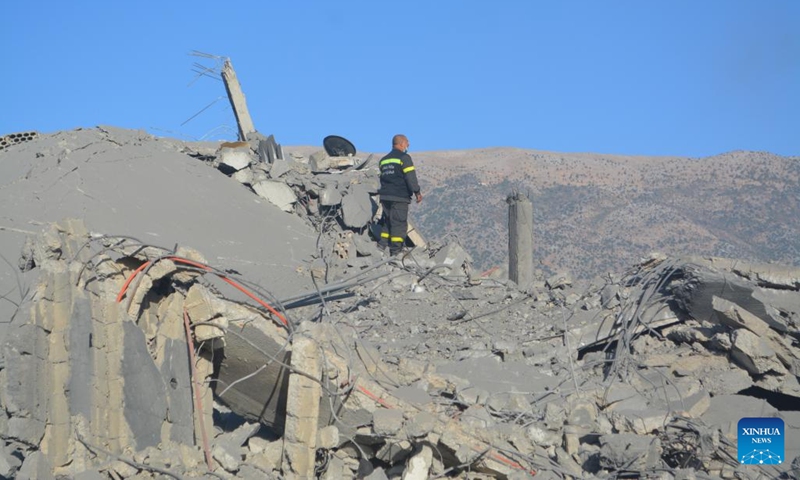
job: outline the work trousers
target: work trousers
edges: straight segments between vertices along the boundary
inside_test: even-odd
[[[408,228],[408,219],[409,203],[393,201],[381,201],[383,211],[381,235],[379,245],[383,248],[389,247],[391,256],[400,253],[405,242]]]

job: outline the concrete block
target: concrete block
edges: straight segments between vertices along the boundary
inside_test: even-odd
[[[350,188],[347,194],[343,198],[341,203],[342,207],[342,218],[345,225],[351,228],[363,228],[372,219],[374,212],[373,203],[369,194],[363,187],[357,185]]]
[[[413,452],[413,446],[408,440],[388,440],[375,454],[376,458],[392,465],[403,461]]]
[[[669,406],[676,414],[689,418],[698,418],[707,411],[710,406],[710,396],[707,391],[702,390],[693,394],[680,399],[674,400],[670,402]]]
[[[43,387],[47,388],[45,376],[42,371],[44,367],[42,356],[47,354],[46,349],[45,332],[32,323],[25,323],[18,326],[14,325],[8,328],[6,336],[6,343],[2,347],[3,359],[15,358],[14,362],[6,362],[4,372],[5,383],[0,390],[0,396],[3,406],[10,415],[16,414],[22,416],[38,415],[44,408],[47,398],[39,394],[40,385],[27,379],[42,379]]]
[[[325,151],[319,151],[312,154],[309,159],[309,165],[312,171],[316,173],[320,172],[324,172],[330,169],[331,163],[330,158]]]
[[[330,168],[339,169],[343,169],[352,167],[362,160],[357,157],[345,157],[337,156],[335,157],[330,157]]]
[[[560,435],[556,432],[543,427],[542,425],[530,425],[526,430],[526,436],[535,446],[548,447],[559,445],[561,445],[562,440]]]
[[[211,321],[223,314],[226,309],[226,304],[215,295],[206,287],[196,282],[188,291],[185,299],[184,306],[192,323],[202,323]]]
[[[7,434],[8,438],[17,440],[29,446],[38,447],[45,433],[45,429],[46,425],[44,421],[32,418],[22,417],[12,417],[8,419]]]
[[[462,424],[477,430],[484,430],[494,426],[495,420],[486,408],[482,405],[473,405],[462,412],[460,417]]]
[[[607,407],[621,401],[640,396],[638,391],[630,385],[623,383],[613,383],[606,391],[605,395],[601,400],[600,405],[603,407]]]
[[[231,432],[227,432],[219,436],[214,442],[224,443],[232,447],[238,448],[242,446],[260,430],[261,425],[257,423],[252,423],[246,422]]]
[[[194,469],[205,462],[204,454],[200,446],[190,446],[191,444],[178,444],[176,450],[177,450],[176,454],[182,464],[188,469]]]
[[[574,478],[583,478],[583,470],[579,464],[573,459],[572,455],[562,448],[558,447],[555,450],[555,460],[561,469],[565,470]]]
[[[463,403],[470,405],[475,405],[482,404],[489,399],[490,395],[488,391],[481,388],[469,386],[458,391],[456,398]]]
[[[643,435],[648,434],[661,429],[667,424],[672,417],[674,413],[667,410],[666,406],[654,405],[645,400],[641,402],[637,399],[622,401],[618,403],[619,407],[613,409],[610,413],[611,421],[615,429],[620,432],[632,432]]]
[[[564,435],[563,443],[565,451],[571,455],[574,455],[578,453],[580,445],[580,435],[584,429],[575,425],[566,425],[563,430],[563,437]]]
[[[212,449],[212,458],[218,462],[220,466],[228,472],[233,473],[239,469],[241,463],[241,459],[237,450],[233,450],[224,444],[216,444]]]
[[[246,185],[252,185],[254,182],[255,176],[253,171],[249,168],[245,168],[238,171],[233,174],[232,177],[233,178],[240,183]]]
[[[319,478],[321,480],[337,480],[349,478],[353,478],[352,472],[349,467],[345,464],[344,460],[336,456],[332,456],[329,460],[326,469]]]
[[[610,469],[618,469],[623,467],[633,470],[644,470],[652,468],[660,464],[660,458],[662,451],[660,441],[657,436],[647,435],[621,434],[613,434],[600,436],[601,449],[600,454],[600,462],[602,467]]]
[[[565,297],[565,304],[569,306],[575,305],[581,298],[582,297],[578,294],[573,292],[568,294]]]
[[[317,173],[325,172],[334,169],[340,169],[352,167],[356,165],[356,162],[360,162],[360,159],[351,156],[345,157],[338,156],[334,157],[329,156],[326,152],[321,151],[315,153],[310,156],[309,163],[312,172]]]
[[[433,259],[435,264],[444,266],[449,269],[449,274],[454,275],[462,275],[466,273],[463,269],[464,265],[473,263],[471,257],[462,246],[454,242],[448,244],[436,253]]]
[[[752,380],[749,374],[745,370],[736,367],[721,371],[717,371],[710,375],[705,375],[700,379],[705,389],[714,397],[722,395],[732,395],[737,393],[752,386]]]
[[[597,407],[594,401],[585,398],[581,398],[575,400],[570,406],[566,422],[572,425],[585,426],[593,426],[598,415]]]
[[[437,424],[437,418],[432,414],[425,411],[421,411],[408,420],[406,424],[406,431],[410,438],[423,438],[433,431]]]
[[[376,243],[371,239],[367,233],[364,233],[360,235],[354,235],[353,239],[355,246],[358,257],[359,256],[365,257],[370,256],[376,256],[380,254],[380,250],[378,248]]]
[[[27,455],[21,467],[17,473],[16,480],[55,480],[52,467],[46,455],[45,455],[40,451],[34,451]]]
[[[338,446],[340,441],[339,434],[339,429],[334,425],[329,425],[319,430],[317,437],[317,447],[330,450]]]
[[[292,169],[288,161],[284,160],[280,160],[276,159],[272,164],[270,171],[270,175],[272,179],[277,179]]]
[[[546,280],[546,286],[551,289],[565,288],[571,286],[572,286],[572,279],[570,274],[565,272],[561,272],[553,275]]]
[[[421,451],[413,456],[409,461],[406,469],[402,476],[402,480],[424,480],[428,479],[433,460],[433,453],[431,448],[427,445],[423,445]]]
[[[285,211],[290,213],[293,209],[293,205],[297,200],[295,193],[289,186],[282,182],[268,180],[255,183],[252,187],[256,194]]]
[[[333,206],[341,204],[343,198],[341,194],[335,185],[326,185],[319,193],[319,204],[322,206]]]
[[[170,431],[170,440],[183,444],[192,444],[194,440],[194,410],[189,357],[186,342],[167,338],[164,349],[164,359],[161,369],[161,379],[168,386],[165,390],[169,413]]]
[[[280,468],[282,456],[283,456],[283,440],[277,440],[279,441],[267,442],[262,452],[248,454],[246,459],[248,463],[252,463],[262,469],[269,471],[274,469],[276,470]],[[258,437],[253,437],[252,441]]]
[[[373,429],[375,434],[391,436],[395,435],[402,429],[404,421],[404,416],[402,411],[397,409],[380,409],[373,412]]]
[[[124,400],[124,415],[132,433],[137,449],[143,449],[149,446],[157,446],[161,441],[162,426],[166,418],[167,410],[166,388],[159,371],[150,355],[144,333],[137,325],[127,319],[123,324],[123,351],[122,368]]]
[[[217,157],[219,161],[220,165],[227,167],[233,172],[241,170],[249,166],[252,158],[249,152],[249,147],[223,147],[219,149]]]
[[[566,405],[558,402],[549,402],[545,405],[544,412],[544,422],[547,427],[552,430],[560,429],[566,421],[567,417]]]
[[[0,448],[0,477],[5,478],[14,478],[14,474],[22,464],[22,460],[11,454],[7,448]]]
[[[259,454],[263,452],[271,442],[269,440],[259,437],[253,437],[248,440],[248,449],[251,453],[255,454]]]
[[[752,374],[760,375],[770,372],[780,374],[784,374],[789,372],[777,358],[774,351],[769,345],[755,334],[746,329],[737,329],[731,335],[732,343],[731,352],[731,356],[737,364]]]

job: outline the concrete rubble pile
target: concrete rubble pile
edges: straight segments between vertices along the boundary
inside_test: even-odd
[[[164,167],[174,178],[173,197],[187,183],[209,181],[202,187],[225,192],[223,203],[250,224],[232,236],[209,242],[217,231],[210,217],[184,223],[186,230],[212,223],[211,228],[170,248],[136,239],[143,235],[170,242],[169,223],[146,225],[136,214],[145,201],[164,202],[154,187],[147,198],[113,196],[122,188],[101,190],[87,171],[77,184],[84,220],[43,221],[35,233],[21,221],[0,227],[3,338],[0,377],[0,476],[11,478],[326,478],[412,479],[435,478],[796,478],[800,472],[800,449],[790,440],[800,434],[798,370],[800,354],[800,269],[723,259],[651,257],[624,273],[577,284],[566,273],[540,279],[524,291],[500,275],[481,277],[470,271],[469,255],[456,243],[425,249],[418,246],[393,259],[381,255],[368,233],[375,211],[376,175],[367,162],[314,159],[288,153],[270,138],[243,144],[164,144],[140,134],[107,129],[100,135],[83,132],[50,148],[47,136],[0,153],[0,169],[26,156],[45,165],[31,169],[20,160],[21,179],[0,189],[0,195],[47,194],[47,187],[73,178],[90,161],[100,170],[154,157],[151,169]],[[785,460],[779,465],[753,467],[737,462],[736,429],[740,417],[779,416],[787,425]],[[262,258],[237,239],[258,226],[262,214],[271,227],[257,233],[267,239],[259,248],[279,254]],[[122,213],[142,234],[108,230],[116,225],[92,210],[96,204]],[[293,194],[294,201],[272,200],[249,211],[252,200],[276,196]],[[170,210],[169,220],[193,218],[189,208]],[[352,194],[365,221],[344,205]],[[5,222],[25,214],[23,197]],[[275,236],[279,223],[286,225],[292,241]],[[13,189],[40,176],[43,187]]]
[[[322,149],[307,155],[294,151],[285,156],[283,147],[275,143],[274,136],[266,137],[256,133],[249,135],[249,141],[222,143],[218,149],[197,148],[189,154],[205,161],[250,189],[257,195],[284,211],[293,213],[311,222],[321,233],[320,269],[326,270],[325,279],[332,279],[368,266],[380,253],[376,246],[381,210],[378,199],[378,190],[380,186],[378,163],[374,155],[369,155],[365,158],[353,156],[332,156]],[[410,220],[408,246],[420,247],[415,256],[431,265],[449,261],[449,265],[442,265],[449,273],[463,277],[469,276],[472,260],[468,253],[455,242],[436,248],[430,246]],[[443,247],[449,252],[439,252]],[[438,253],[438,261],[432,257]]]
[[[8,466],[2,474],[44,479],[49,475],[102,475],[112,478],[148,478],[149,474],[170,471],[177,475],[201,476],[211,469],[239,478],[262,478],[270,474],[309,479],[319,472],[325,478],[348,478],[372,468],[369,459],[391,465],[406,478],[426,478],[431,468],[466,462],[475,469],[506,476],[526,467],[498,447],[495,436],[451,416],[454,407],[416,404],[395,393],[396,389],[423,378],[435,391],[453,391],[449,378],[425,371],[421,364],[404,370],[383,362],[373,347],[361,342],[355,333],[328,323],[305,322],[295,326],[280,313],[225,299],[203,275],[214,275],[240,287],[228,273],[208,268],[199,253],[184,248],[171,252],[114,237],[91,236],[81,221],[69,220],[51,227],[33,244],[20,263],[27,269],[39,269],[39,283],[12,318],[3,352],[6,362],[0,374],[4,412],[3,435]],[[215,437],[213,396],[250,423]],[[257,436],[261,423],[277,438]],[[196,345],[200,356],[192,357]]]

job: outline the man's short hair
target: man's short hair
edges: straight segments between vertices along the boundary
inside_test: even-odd
[[[393,136],[392,142],[392,146],[398,146],[403,141],[408,141],[407,137],[402,134],[398,134]]]

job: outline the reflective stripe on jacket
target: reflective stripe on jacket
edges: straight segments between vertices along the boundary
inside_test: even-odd
[[[413,162],[409,155],[394,148],[391,152],[382,158],[379,164],[381,186],[378,192],[382,201],[399,201],[409,203],[412,195],[420,191]]]

